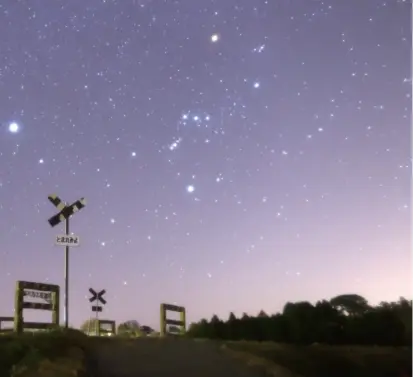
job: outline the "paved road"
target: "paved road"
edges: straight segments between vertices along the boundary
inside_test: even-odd
[[[262,375],[257,373],[222,353],[215,343],[204,341],[196,341],[185,339],[148,339],[118,340],[113,339],[97,343],[95,359],[97,369],[95,377],[224,377],[261,377]]]

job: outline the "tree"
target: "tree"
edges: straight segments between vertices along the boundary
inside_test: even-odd
[[[352,316],[359,316],[363,314],[370,309],[368,302],[365,298],[359,295],[355,294],[344,294],[333,297],[330,301],[330,304],[335,308],[344,314]]]
[[[262,310],[258,313],[258,317],[261,318],[266,318],[269,316],[265,313],[266,312]]]
[[[407,329],[411,331],[412,327],[412,302],[401,296],[397,302],[382,302],[379,304],[379,308],[386,308],[394,311],[404,324]]]
[[[223,322],[219,319],[217,315],[213,315],[212,319],[211,317],[210,327],[212,338],[216,339],[220,339],[224,338],[224,329]]]
[[[202,319],[197,323],[191,323],[186,334],[192,337],[199,338],[209,338],[210,336],[210,330],[208,322],[206,319]]]
[[[232,339],[236,340],[239,339],[239,320],[238,320],[233,312],[230,312],[229,317],[226,323],[225,328],[225,339]]]
[[[314,330],[318,335],[317,341],[323,343],[332,344],[337,343],[341,343],[343,338],[343,327],[345,323],[345,316],[344,316],[326,300],[322,300],[317,302],[314,308]]]
[[[230,312],[228,320],[229,322],[234,321],[237,319],[234,313],[232,312]]]
[[[121,336],[125,336],[138,337],[142,335],[142,331],[141,331],[139,323],[135,320],[130,320],[125,322],[118,325],[117,334]]]
[[[262,309],[255,318],[244,313],[238,320],[232,312],[226,321],[222,321],[215,314],[208,323],[205,319],[190,325],[187,336],[215,339],[269,341],[298,344],[309,344],[313,343],[367,345],[411,346],[412,334],[412,302],[402,298],[395,302],[385,302],[371,308],[365,299],[358,295],[342,295],[329,300],[322,300],[313,305],[308,302],[289,302],[283,307],[283,312],[268,316]]]
[[[284,306],[283,315],[288,319],[289,340],[295,343],[304,343],[308,344],[316,341],[316,337],[314,334],[314,328],[313,326],[315,314],[315,308],[311,303],[307,302],[301,302],[293,303],[289,302]]]
[[[249,317],[247,313],[243,312],[241,319],[241,320],[245,320],[249,319]]]

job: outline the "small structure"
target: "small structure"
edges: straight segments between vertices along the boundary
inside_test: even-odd
[[[14,331],[13,325],[14,321],[14,317],[0,317],[0,334],[8,333]],[[11,327],[10,325],[7,327],[3,327],[4,322],[5,323],[11,323]]]
[[[169,334],[167,331],[167,325],[171,325],[176,326],[180,328],[180,333],[181,335],[185,334],[186,330],[186,312],[184,307],[168,304],[162,303],[160,307],[160,336],[165,336]],[[180,313],[180,320],[167,319],[167,311],[172,311]]]
[[[116,322],[112,320],[95,319],[91,319],[89,322],[88,326],[87,333],[89,336],[112,336],[116,335]]]
[[[99,319],[97,328],[98,336],[112,336],[116,335],[116,322],[113,320],[105,320]]]
[[[24,329],[38,329],[36,330],[59,328],[59,315],[60,289],[58,285],[40,283],[23,281],[16,281],[15,302],[14,327],[15,333],[22,333]],[[52,311],[52,319],[51,323],[37,322],[24,322],[23,311],[25,309],[30,309]],[[34,302],[28,302],[23,299],[26,297],[39,298],[47,302],[44,303]]]

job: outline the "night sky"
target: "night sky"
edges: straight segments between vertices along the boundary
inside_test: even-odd
[[[373,303],[411,295],[410,215],[411,47],[411,3],[398,0],[196,0],[3,0],[0,5],[0,280],[1,290],[0,315],[13,315],[13,291],[16,280],[58,283],[63,291],[64,249],[54,245],[55,237],[64,231],[63,223],[53,229],[46,220],[57,212],[46,196],[54,193],[70,203],[84,196],[88,205],[72,217],[71,230],[80,237],[80,246],[70,251],[70,323],[78,327],[90,314],[88,287],[107,290],[107,304],[102,317],[119,321],[131,319],[159,328],[159,304],[164,302],[186,306],[189,322],[216,314],[227,319],[229,312],[256,314],[262,309],[269,313],[280,311],[287,301],[328,299],[341,293],[359,293]],[[51,314],[26,312],[26,320],[50,320]]]

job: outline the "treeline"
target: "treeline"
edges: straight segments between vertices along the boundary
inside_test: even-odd
[[[370,306],[365,298],[355,294],[339,295],[331,300],[320,301],[313,305],[308,302],[287,303],[282,312],[274,315],[267,315],[263,310],[255,317],[245,314],[240,318],[236,318],[232,312],[226,321],[220,320],[215,314],[210,321],[204,319],[197,323],[192,323],[188,331],[188,335],[193,337],[228,340],[271,341],[284,343],[303,344],[303,345],[317,343],[341,345],[347,344],[367,345],[412,346],[412,301],[401,298],[396,302],[383,302],[376,306]]]

